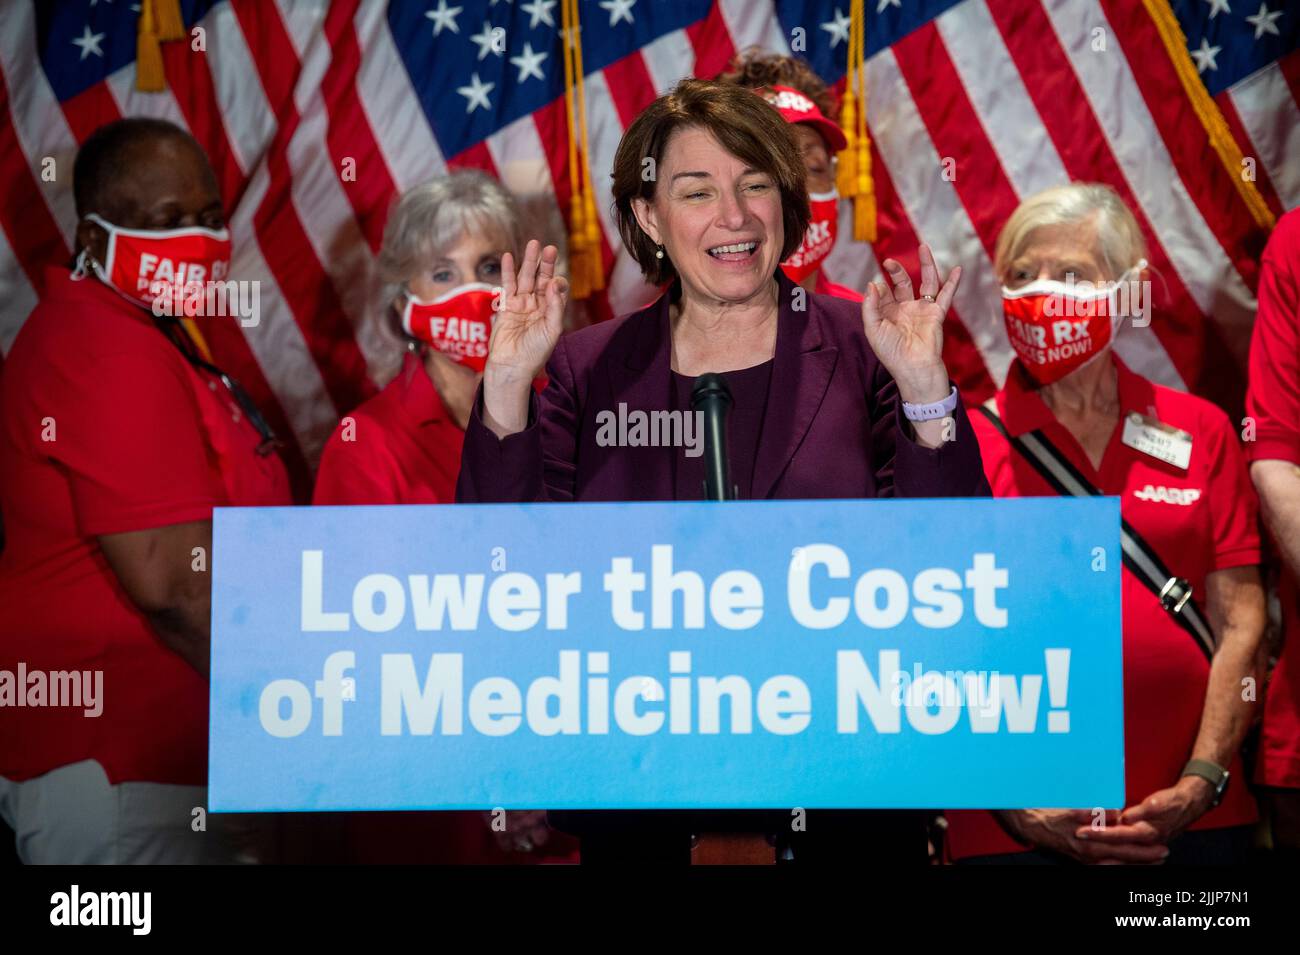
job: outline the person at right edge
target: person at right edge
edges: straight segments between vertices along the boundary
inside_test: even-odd
[[[1122,597],[1125,806],[946,812],[948,855],[959,863],[1009,864],[1136,863],[1237,864],[1247,861],[1257,812],[1237,752],[1259,708],[1249,688],[1259,683],[1265,618],[1256,505],[1235,431],[1225,412],[1204,399],[1153,383],[1135,372],[1116,353],[1116,337],[1125,316],[1135,320],[1117,344],[1129,360],[1142,355],[1151,314],[1139,280],[1147,267],[1145,243],[1134,215],[1109,185],[1073,183],[1030,196],[1010,215],[994,249],[1007,333],[1016,354],[1002,390],[972,417],[988,476],[996,497],[1102,494],[1118,496],[1126,534]]]
[[[615,157],[613,191],[622,240],[651,283],[669,288],[657,301],[637,312],[559,337],[567,283],[555,273],[556,251],[530,242],[521,264],[503,257],[505,300],[495,323],[483,380],[467,426],[457,493],[459,502],[699,500],[704,462],[672,447],[607,447],[597,438],[596,416],[610,408],[687,410],[696,376],[724,372],[735,400],[729,423],[730,470],[742,498],[773,499],[988,496],[975,437],[942,358],[942,323],[960,279],[958,267],[943,281],[929,248],[921,245],[918,287],[898,262],[885,260],[890,285],[873,285],[862,305],[800,289],[779,269],[805,236],[810,215],[804,167],[789,123],[765,100],[740,86],[688,79],[650,105],[628,128]],[[662,812],[552,812],[552,825],[578,835],[585,863],[689,863],[692,835],[739,832],[769,861],[926,864],[926,834],[923,812],[810,810],[805,831],[792,833],[788,811],[693,814]],[[545,364],[550,381],[539,397],[530,386]]]
[[[1254,777],[1270,817],[1274,853],[1292,862],[1300,861],[1300,611],[1297,581],[1300,577],[1300,210],[1293,210],[1280,218],[1263,253],[1258,295],[1258,310],[1250,353],[1247,404],[1247,427],[1253,422],[1256,434],[1245,444],[1252,479],[1259,494],[1264,520],[1285,566],[1280,586],[1284,632],[1283,644],[1268,685]]]

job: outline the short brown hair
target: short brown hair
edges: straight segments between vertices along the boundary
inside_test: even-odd
[[[655,100],[629,125],[618,147],[613,167],[613,192],[616,218],[623,243],[650,282],[660,284],[674,280],[678,273],[668,258],[656,258],[657,246],[642,229],[633,212],[634,199],[654,200],[657,175],[645,176],[646,158],[654,161],[649,168],[657,171],[672,133],[685,128],[699,128],[711,133],[724,148],[749,166],[772,177],[781,193],[784,245],[779,259],[783,261],[799,247],[810,221],[805,167],[789,124],[762,97],[736,85],[687,78],[679,82],[673,90]]]
[[[752,46],[735,55],[726,68],[719,76],[717,80],[753,89],[785,86],[798,90],[814,102],[823,115],[833,122],[838,122],[839,104],[831,90],[809,64],[801,58],[772,52],[756,46]]]

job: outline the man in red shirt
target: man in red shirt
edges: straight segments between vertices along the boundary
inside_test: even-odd
[[[1274,848],[1300,854],[1300,610],[1297,606],[1297,577],[1300,573],[1300,209],[1282,216],[1271,236],[1263,256],[1258,297],[1258,312],[1252,341],[1246,427],[1254,429],[1254,440],[1246,442],[1250,473],[1260,497],[1265,522],[1282,557],[1287,572],[1280,585],[1285,632],[1284,643],[1266,693],[1264,719],[1259,745],[1256,779],[1263,787],[1271,811]]]
[[[157,120],[127,119],[104,126],[84,142],[75,163],[78,269],[49,268],[40,303],[20,330],[0,376],[0,497],[6,541],[0,568],[0,813],[15,832],[20,859],[37,863],[199,862],[233,858],[216,821],[205,817],[212,507],[290,504],[289,483],[270,434],[246,395],[205,359],[201,341],[174,319],[156,318],[149,301],[181,273],[189,283],[222,279],[229,262],[229,240],[215,177],[199,145],[179,128]]]

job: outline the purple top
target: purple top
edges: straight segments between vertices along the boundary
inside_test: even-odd
[[[778,272],[780,310],[765,411],[755,430],[732,420],[731,441],[738,442],[742,428],[756,437],[748,498],[793,499],[990,496],[977,443],[963,406],[954,413],[953,439],[935,450],[915,444],[893,381],[865,340],[859,304],[823,295],[805,293]],[[623,413],[671,410],[674,405],[669,298],[666,294],[643,310],[562,336],[548,364],[549,383],[541,395],[532,392],[526,429],[500,440],[483,424],[481,388],[467,427],[456,499],[466,503],[546,501],[640,501],[702,498],[702,492],[681,490],[674,461],[685,457],[679,448],[618,443],[616,419]]]
[[[773,362],[769,360],[756,366],[724,373],[733,402],[727,418],[727,443],[731,482],[738,487],[738,499],[750,499],[757,450],[767,403]],[[678,501],[704,498],[705,459],[697,450],[702,450],[702,434],[694,448],[679,449],[673,456],[675,472],[675,497]],[[672,372],[674,391],[673,410],[691,410],[691,395],[696,379]]]

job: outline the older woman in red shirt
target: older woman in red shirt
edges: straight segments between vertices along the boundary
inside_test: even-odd
[[[495,180],[478,170],[459,170],[409,190],[394,206],[386,227],[378,263],[385,286],[382,309],[367,330],[388,360],[379,377],[391,379],[386,388],[342,420],[324,448],[313,499],[314,504],[423,504],[453,502],[465,424],[484,365],[492,325],[494,289],[500,282],[501,253],[521,250],[520,217],[514,198]]]
[[[318,505],[438,504],[453,503],[465,426],[486,359],[503,252],[518,256],[522,247],[520,212],[512,195],[496,180],[478,170],[457,170],[407,191],[394,206],[386,227],[378,264],[386,285],[381,310],[369,330],[392,360],[380,377],[393,376],[385,388],[342,420],[324,448],[313,500]],[[544,851],[564,856],[573,841],[551,833],[541,812],[508,812],[504,828],[490,826],[491,819],[479,813],[367,814],[349,824],[350,856],[356,861],[469,863],[540,861]]]
[[[995,496],[1097,493],[1120,496],[1122,517],[1142,542],[1127,550],[1122,578],[1126,806],[948,812],[949,855],[958,861],[1049,864],[1058,862],[1233,863],[1245,861],[1256,813],[1237,751],[1257,711],[1264,615],[1256,505],[1235,431],[1223,411],[1203,399],[1155,384],[1129,369],[1112,348],[1125,313],[1145,264],[1145,246],[1134,216],[1109,186],[1077,183],[1045,191],[1022,202],[1003,228],[995,252],[1008,334],[1017,354],[1003,389],[973,420],[985,469]],[[1141,326],[1128,335],[1153,334]]]

